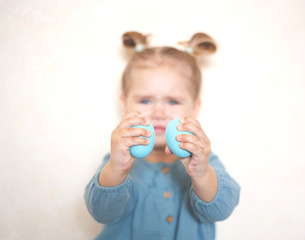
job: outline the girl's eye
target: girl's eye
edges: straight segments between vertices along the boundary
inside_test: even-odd
[[[140,100],[140,103],[143,104],[149,104],[150,102],[150,100],[148,99],[144,99]]]
[[[175,105],[179,104],[179,102],[175,100],[169,100],[169,104],[171,105]]]

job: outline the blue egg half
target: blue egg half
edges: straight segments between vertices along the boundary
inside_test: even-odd
[[[194,135],[193,133],[186,131],[180,131],[177,129],[177,125],[181,123],[179,119],[173,119],[168,125],[166,129],[166,138],[167,144],[170,150],[177,156],[181,158],[184,158],[190,156],[191,154],[190,152],[179,147],[179,143],[181,143],[176,140],[176,136],[180,134],[190,134]]]
[[[151,142],[147,145],[136,145],[131,147],[130,150],[131,155],[136,158],[144,158],[150,154],[154,147],[155,143],[155,132],[153,127],[152,124],[147,125],[149,126],[142,125],[132,126],[132,128],[143,128],[150,131],[151,132],[151,136],[149,138],[147,137],[139,136],[141,137],[149,139],[150,141]]]

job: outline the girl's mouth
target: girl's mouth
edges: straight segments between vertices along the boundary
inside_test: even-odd
[[[158,134],[164,134],[166,129],[165,127],[159,126],[154,126],[155,133]]]

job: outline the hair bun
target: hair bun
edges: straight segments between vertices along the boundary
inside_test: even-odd
[[[208,35],[204,33],[195,33],[190,40],[185,42],[179,42],[179,44],[181,44],[187,48],[191,48],[193,52],[194,55],[199,55],[214,54],[212,53],[216,52],[217,48],[215,40],[213,39]]]
[[[133,31],[129,32],[127,32],[122,35],[122,37],[123,45],[128,48],[134,48],[138,45],[141,44],[146,47],[147,45],[147,40],[149,35],[144,35],[140,33]]]

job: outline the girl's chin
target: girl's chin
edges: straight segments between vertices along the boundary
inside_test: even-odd
[[[167,146],[167,145],[166,141],[162,141],[162,142],[157,141],[157,140],[156,138],[155,147],[154,145],[154,150],[160,150],[164,151],[166,146]]]

